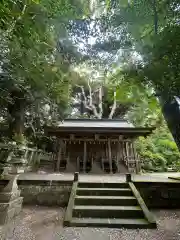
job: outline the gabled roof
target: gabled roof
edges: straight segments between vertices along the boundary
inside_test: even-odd
[[[133,128],[134,126],[130,123],[129,123],[125,120],[120,120],[122,119],[117,120],[111,119],[65,119],[64,121],[59,123],[58,126],[59,127],[63,128],[64,127],[71,127],[92,128]]]
[[[75,134],[79,134],[83,135],[90,134],[96,134],[94,133],[101,134],[108,134],[127,135],[133,137],[142,136],[146,136],[150,134],[154,129],[152,128],[134,127],[132,124],[125,120],[121,119],[65,119],[65,120],[61,122],[55,126],[51,126],[45,127],[45,131],[47,135],[52,135]]]

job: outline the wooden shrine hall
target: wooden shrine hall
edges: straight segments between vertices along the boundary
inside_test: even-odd
[[[45,128],[45,131],[48,136],[56,136],[57,140],[57,146],[54,155],[54,161],[55,171],[71,172],[96,173],[96,174],[113,173],[139,172],[141,168],[139,159],[134,146],[134,142],[137,137],[149,135],[153,129],[149,128],[135,127],[125,120],[99,119],[66,119],[57,126],[49,126]]]

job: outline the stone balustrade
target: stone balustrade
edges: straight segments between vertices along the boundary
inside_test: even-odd
[[[30,170],[32,166],[37,165],[40,161],[40,156],[42,153],[42,151],[34,148],[29,148],[25,146],[9,144],[0,144],[0,166],[1,172],[2,174],[3,170],[8,173],[21,173]]]

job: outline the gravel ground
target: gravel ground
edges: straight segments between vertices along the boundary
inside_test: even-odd
[[[7,240],[93,240],[143,240],[147,239],[150,240],[180,240],[180,211],[154,211],[158,224],[158,229],[154,230],[135,230],[117,229],[95,228],[63,228],[62,224],[64,213],[64,209],[58,208],[34,207],[24,208],[19,217],[16,221],[16,226],[13,233],[12,237],[7,238]]]

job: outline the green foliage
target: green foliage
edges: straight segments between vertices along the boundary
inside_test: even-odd
[[[24,135],[21,135],[15,134],[12,140],[14,140],[17,144],[21,145],[22,143],[22,145],[26,145],[26,137],[25,139]]]
[[[116,41],[117,51],[120,50],[121,54],[119,64],[122,70],[122,55],[127,55],[124,59],[127,73],[132,77],[134,82],[135,78],[139,83],[147,86],[151,85],[155,90],[159,94],[167,96],[167,94],[172,96],[175,95],[180,95],[179,88],[180,90],[179,82],[180,84],[179,75],[179,47],[180,43],[179,39],[180,33],[179,28],[179,18],[180,14],[179,7],[179,1],[175,0],[170,1],[162,0],[156,0],[150,1],[144,0],[120,1],[116,0],[108,14],[103,18],[102,22],[105,27],[104,32],[112,34],[110,40],[105,37],[105,41],[100,41],[101,49],[113,39]],[[115,52],[110,48],[110,52]],[[132,56],[134,52],[137,56]],[[140,57],[138,60],[138,53]]]
[[[164,123],[163,125],[155,130],[152,135],[146,138],[141,137],[137,140],[136,145],[138,153],[139,154],[142,161],[142,168],[146,171],[158,171],[163,172],[168,170],[168,168],[172,168],[177,171],[179,171],[180,152],[179,152],[175,142],[174,141],[166,125]]]
[[[130,110],[127,114],[127,118],[128,118],[130,122],[132,122],[135,126],[140,127],[153,127],[158,128],[163,122],[163,118],[160,106],[159,107],[159,103],[155,97],[152,97],[148,98],[144,96],[145,97],[141,98],[141,101],[134,103],[136,104],[132,106]]]
[[[11,132],[16,135],[22,135],[24,130],[23,127],[25,123],[31,127],[34,132],[44,124],[47,118],[41,110],[48,103],[52,114],[48,116],[52,121],[53,115],[60,119],[64,117],[66,111],[69,105],[71,73],[70,64],[57,49],[58,41],[62,38],[67,38],[67,33],[65,25],[70,19],[81,17],[84,13],[84,7],[88,6],[85,4],[77,8],[79,0],[72,2],[71,0],[67,1],[61,0],[55,1],[48,0],[36,1],[38,0],[22,1],[18,0],[14,1],[9,0],[0,2],[0,39],[1,43],[0,48],[0,68],[2,69],[0,73],[0,109],[4,109],[8,113],[6,118],[9,124]]]
[[[118,31],[121,30],[121,38],[119,38],[119,42],[125,39],[124,44],[121,44],[121,51],[124,56],[123,63],[119,61],[121,72],[122,91],[118,89],[118,98],[122,98],[131,102],[131,96],[134,96],[135,104],[128,113],[128,119],[137,126],[154,126],[158,129],[162,125],[163,119],[157,97],[148,96],[149,89],[152,90],[151,95],[156,94],[161,101],[161,105],[172,100],[174,96],[180,96],[180,78],[179,74],[180,62],[179,54],[180,44],[179,38],[180,34],[179,20],[180,14],[179,1],[175,0],[170,1],[162,0],[155,0],[151,1],[141,0],[131,1],[128,4],[124,4],[124,1],[116,1],[112,8],[113,11],[106,17],[106,21],[111,24],[109,30],[114,37],[118,35]],[[170,141],[167,135],[166,137],[168,140],[158,141],[158,137],[154,135],[153,142],[156,140],[152,151],[146,153],[148,157],[153,160],[149,163],[151,170],[155,164],[155,158],[159,159],[159,163],[163,166],[169,166],[173,163],[177,166],[179,155],[175,142]],[[142,89],[138,98],[138,94],[132,94],[137,92],[131,89],[127,99],[124,89],[129,92],[130,86],[135,84],[138,88],[144,86],[145,92],[144,97]],[[176,135],[176,142],[179,137],[179,127],[173,129],[173,134]],[[130,42],[129,46],[126,42]],[[175,120],[173,125],[176,125]],[[136,99],[142,99],[140,101]],[[178,117],[175,119],[178,121]]]

